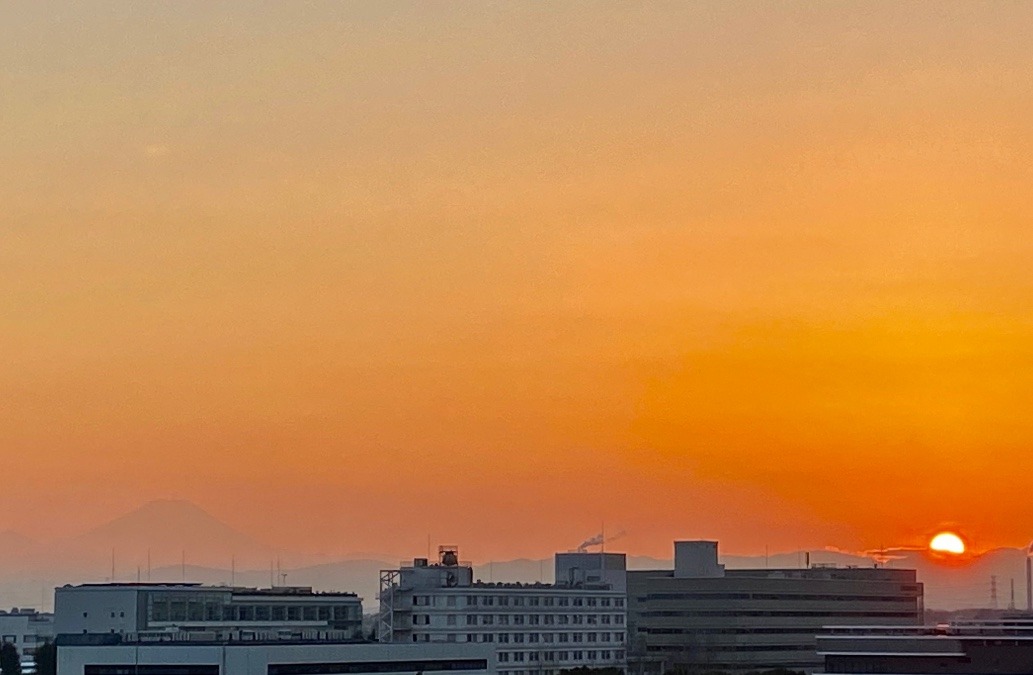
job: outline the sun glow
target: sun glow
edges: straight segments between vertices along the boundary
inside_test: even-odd
[[[958,555],[965,553],[965,544],[963,539],[955,533],[949,532],[941,532],[933,537],[929,544],[929,549],[934,552]]]

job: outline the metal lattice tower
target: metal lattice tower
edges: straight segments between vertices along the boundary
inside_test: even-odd
[[[393,642],[395,621],[394,613],[395,603],[395,592],[398,587],[401,573],[397,570],[380,570],[380,581],[378,597],[380,602],[380,609],[377,622],[377,638],[379,642]]]

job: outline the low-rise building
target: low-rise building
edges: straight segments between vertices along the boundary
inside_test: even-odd
[[[817,637],[817,651],[824,661],[823,673],[842,675],[896,674],[901,675],[1024,675],[1033,672],[1033,619],[1018,619],[961,621],[931,626],[904,627],[898,626],[856,626],[830,627]]]
[[[689,541],[675,543],[674,570],[628,571],[629,640],[632,665],[634,671],[663,671],[672,669],[741,671],[780,668],[814,671],[824,664],[816,649],[816,636],[826,625],[841,624],[918,625],[923,615],[923,588],[914,570],[877,568],[748,569],[727,571],[718,562],[717,542]]]
[[[362,616],[361,599],[353,593],[318,593],[307,587],[278,587],[266,589],[213,586],[194,584],[90,584],[56,588],[54,630],[57,635],[112,634],[135,636],[160,635],[172,632],[197,632],[255,637],[276,633],[286,637],[354,640],[362,638]]]
[[[144,640],[129,641],[123,636],[109,636],[108,640],[121,641],[117,644],[88,644],[103,636],[63,636],[59,639],[57,675],[343,675],[372,673],[404,675],[444,671],[469,675],[492,675],[496,672],[494,651],[490,645],[385,644],[371,643],[334,643],[288,640],[256,641],[237,641],[199,640],[197,634],[180,634],[160,642]]]
[[[9,611],[0,611],[0,643],[8,643],[13,644],[21,656],[23,673],[29,674],[34,672],[34,655],[38,646],[54,639],[54,614],[42,613],[33,609],[23,609],[15,608]]]
[[[474,579],[472,564],[460,562],[456,547],[441,547],[436,563],[420,558],[395,570],[381,572],[379,640],[392,643],[488,644],[496,648],[499,672],[505,675],[532,673],[556,675],[560,670],[581,667],[625,669],[626,656],[625,558],[624,554],[572,553],[556,555],[556,583],[485,583]]]

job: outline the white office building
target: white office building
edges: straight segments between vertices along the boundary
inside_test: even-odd
[[[90,584],[56,588],[54,630],[57,635],[121,635],[131,639],[175,633],[195,632],[216,638],[255,639],[284,638],[337,640],[356,640],[362,637],[362,616],[361,599],[353,593],[317,593],[306,587],[279,587],[268,589],[210,586],[195,584]]]
[[[59,639],[57,675],[345,675],[371,673],[403,675],[444,671],[466,675],[495,675],[495,651],[488,645],[454,645],[302,642],[285,640],[268,642],[198,641],[197,635],[192,634],[184,641],[147,642],[143,641],[107,645],[83,643],[101,636],[67,636]]]
[[[470,643],[494,645],[501,675],[529,673],[556,675],[560,670],[581,667],[624,669],[626,661],[626,563],[624,554],[568,553],[556,555],[556,583],[486,583],[474,580],[472,565],[460,561],[456,547],[441,547],[437,563],[421,558],[396,570],[384,570],[381,574],[378,638],[385,643]]]

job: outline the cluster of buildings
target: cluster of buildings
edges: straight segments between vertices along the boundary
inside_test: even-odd
[[[437,559],[422,558],[381,573],[378,610],[372,634],[363,628],[363,601],[352,593],[320,593],[299,586],[262,589],[184,584],[91,584],[56,588],[54,615],[25,612],[0,613],[0,635],[28,655],[41,641],[56,639],[58,675],[341,675],[353,673],[424,673],[436,671],[506,675],[559,675],[575,669],[641,674],[718,671],[737,673],[777,668],[842,675],[869,673],[1004,673],[1033,672],[1033,623],[1009,622],[923,627],[923,589],[913,570],[817,566],[801,569],[726,570],[719,564],[716,542],[676,542],[673,570],[628,570],[624,554],[579,551],[555,555],[555,583],[488,583],[475,579],[472,565],[461,561],[456,547],[440,547]],[[1010,646],[1007,658],[1000,654],[1001,644]]]

